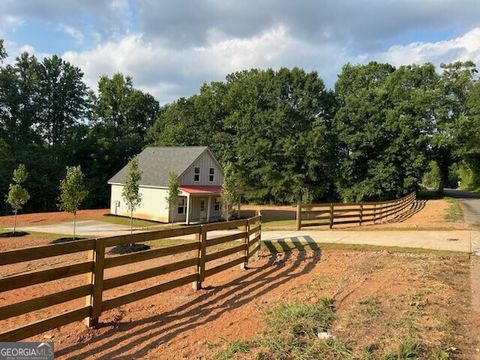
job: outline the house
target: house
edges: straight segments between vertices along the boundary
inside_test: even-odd
[[[193,146],[191,147],[149,147],[145,149],[138,155],[139,169],[141,171],[140,190],[142,201],[134,213],[135,218],[167,222],[184,222],[188,224],[195,222],[207,222],[221,219],[221,194],[223,179],[223,171],[221,166],[207,146]],[[122,197],[123,186],[126,180],[128,169],[127,164],[107,182],[111,187],[111,204],[110,213],[115,215],[130,216],[127,204]],[[178,175],[179,191],[177,202],[171,210],[167,201],[169,176],[172,172]]]

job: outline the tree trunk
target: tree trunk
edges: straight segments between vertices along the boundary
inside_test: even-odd
[[[17,216],[17,210],[15,210],[14,213],[14,225],[13,230],[13,234],[14,236],[16,232]]]
[[[131,236],[133,233],[133,210],[131,210],[130,213],[130,224]]]
[[[444,189],[448,181],[449,171],[449,167],[444,165],[441,165],[439,164],[440,175],[439,184],[437,191],[439,195],[443,195],[444,193]]]
[[[76,212],[74,213],[73,228],[73,240],[75,240],[76,234]]]

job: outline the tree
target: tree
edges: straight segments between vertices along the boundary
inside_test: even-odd
[[[452,165],[462,159],[462,143],[471,136],[465,138],[456,136],[463,131],[465,124],[464,120],[468,112],[469,95],[474,84],[473,80],[477,72],[475,64],[470,61],[462,62],[458,61],[450,64],[441,64],[442,71],[441,78],[437,90],[441,100],[437,104],[438,108],[431,139],[431,156],[436,161],[440,171],[440,178],[438,192],[443,195],[443,190],[448,181],[449,175],[449,170]]]
[[[42,107],[40,115],[40,131],[43,137],[55,156],[61,155],[63,151],[58,151],[59,145],[66,145],[67,136],[69,132],[86,114],[87,108],[86,108],[88,96],[87,87],[83,81],[83,74],[80,69],[63,60],[54,54],[52,57],[45,57],[38,67],[39,89],[40,102],[42,103]]]
[[[257,202],[290,203],[298,199],[303,187],[310,188],[315,199],[332,197],[335,162],[335,135],[332,129],[332,120],[335,101],[333,93],[326,90],[323,82],[316,72],[307,72],[298,68],[282,68],[277,71],[253,69],[228,75],[225,82],[213,82],[202,86],[199,94],[186,99],[182,98],[162,108],[158,117],[148,134],[149,141],[162,146],[208,145],[222,163],[231,162],[237,171],[238,185],[246,190],[246,199]]]
[[[178,176],[176,173],[172,172],[170,174],[169,172],[168,189],[168,195],[166,198],[169,208],[169,221],[171,218],[173,223],[173,215],[175,214],[174,210],[177,204],[178,198],[179,189]]]
[[[29,200],[30,196],[28,192],[22,185],[27,180],[28,174],[26,170],[25,165],[20,164],[17,169],[13,173],[13,182],[9,185],[9,190],[6,201],[12,208],[14,213],[14,221],[13,234],[15,235],[16,228],[17,222],[17,214]]]
[[[7,58],[8,55],[4,47],[4,40],[2,39],[0,39],[0,63],[2,63],[5,58]]]
[[[66,176],[60,183],[60,194],[58,206],[60,210],[72,213],[73,215],[73,240],[75,240],[76,232],[76,216],[80,206],[88,194],[88,190],[86,189],[84,175],[80,166],[66,167]]]
[[[138,158],[135,156],[129,161],[128,166],[127,178],[123,187],[122,193],[122,197],[125,201],[129,210],[130,214],[130,221],[131,235],[133,232],[133,213],[137,207],[141,204],[142,198],[140,192],[140,188],[141,172],[138,167]]]
[[[438,77],[432,64],[403,66],[397,69],[390,65],[372,62],[366,65],[345,65],[335,85],[338,106],[335,118],[335,126],[339,140],[337,152],[339,168],[336,181],[336,187],[342,199],[346,201],[358,201],[397,198],[415,189],[428,165],[429,139],[431,135],[431,125],[434,118],[437,100],[436,88],[438,83]]]
[[[233,204],[237,201],[236,184],[234,176],[234,171],[232,163],[227,162],[224,167],[224,176],[221,194],[222,198],[222,208],[225,220],[229,221],[230,213],[230,209]]]

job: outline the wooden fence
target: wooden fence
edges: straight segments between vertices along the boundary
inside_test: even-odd
[[[412,193],[400,199],[382,202],[348,203],[314,204],[306,205],[297,205],[296,222],[296,227],[299,231],[302,227],[313,226],[329,226],[331,229],[334,225],[343,224],[351,224],[356,223],[360,225],[366,222],[376,223],[378,221],[391,217],[396,216],[409,209],[416,200],[416,192]]]
[[[260,215],[249,219],[140,233],[131,235],[83,240],[73,242],[7,251],[0,254],[0,265],[7,265],[88,251],[88,260],[67,265],[0,278],[0,293],[33,285],[83,274],[87,274],[87,280],[85,284],[46,295],[0,307],[0,321],[29,313],[80,298],[86,297],[86,304],[79,308],[8,330],[0,327],[0,341],[16,341],[30,337],[69,323],[85,319],[88,326],[96,325],[102,312],[135,301],[190,283],[198,290],[206,278],[237,265],[246,266],[250,258],[258,251],[260,246],[261,226]],[[161,239],[166,239],[195,234],[196,241],[117,256],[106,256],[106,248]],[[194,251],[196,256],[147,269],[109,278],[105,276],[105,270],[111,268],[167,256],[187,253]],[[179,276],[172,280],[107,299],[103,299],[104,291],[187,268],[192,268],[193,272],[188,275]],[[207,265],[213,261],[239,253],[239,257],[212,267]],[[227,235],[211,237],[211,231],[236,229]],[[227,243],[235,245],[212,252],[212,246]]]

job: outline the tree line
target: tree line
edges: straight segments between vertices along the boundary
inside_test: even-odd
[[[237,184],[245,190],[247,201],[283,203],[341,200],[350,201],[378,200],[399,197],[417,188],[422,182],[437,186],[440,191],[460,175],[464,186],[480,186],[479,136],[480,132],[480,85],[473,62],[457,62],[436,68],[431,64],[399,66],[373,62],[363,65],[346,64],[338,76],[334,89],[328,90],[317,72],[293,68],[245,70],[228,75],[225,80],[203,84],[198,94],[161,106],[152,95],[134,88],[132,78],[119,73],[100,77],[96,89],[89,89],[84,82],[82,70],[54,55],[41,60],[25,52],[10,64],[0,63],[0,198],[7,194],[14,169],[23,163],[30,174],[24,184],[31,196],[25,208],[29,211],[54,210],[59,196],[59,183],[65,176],[67,167],[80,165],[84,172],[88,194],[84,207],[107,207],[109,202],[108,179],[147,145],[169,146],[208,145],[223,165],[229,163]],[[6,54],[0,40],[0,58],[5,60]],[[3,213],[11,209],[6,204]]]

